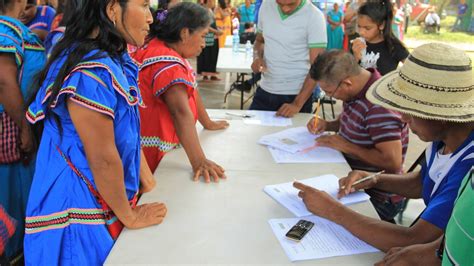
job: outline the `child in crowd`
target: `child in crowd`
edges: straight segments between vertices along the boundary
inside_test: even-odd
[[[396,69],[398,65],[406,59],[409,53],[404,45],[393,33],[391,27],[393,16],[392,4],[390,0],[383,0],[380,2],[366,2],[358,9],[358,31],[361,38],[354,39],[352,46],[352,52],[363,68],[375,68],[383,75]]]
[[[45,6],[37,6],[37,0],[28,0],[26,7],[19,20],[28,27],[32,32],[36,33],[41,40],[44,41],[46,37],[51,30],[54,18],[55,18],[56,12],[52,7],[44,5]]]

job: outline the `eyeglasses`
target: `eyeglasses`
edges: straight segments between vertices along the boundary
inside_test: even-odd
[[[338,90],[339,88],[342,84],[342,82],[348,77],[341,79],[338,84],[334,91],[332,92],[328,95],[330,99],[331,98],[332,98]]]

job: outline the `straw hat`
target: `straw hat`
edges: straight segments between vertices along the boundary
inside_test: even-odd
[[[460,122],[474,122],[474,86],[471,60],[463,51],[447,45],[436,43],[431,43],[420,46],[413,51],[400,69],[387,74],[374,83],[369,89],[366,96],[373,103],[424,119]]]

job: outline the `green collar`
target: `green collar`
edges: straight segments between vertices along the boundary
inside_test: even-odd
[[[278,6],[278,10],[281,18],[283,20],[287,19],[287,18],[295,13],[303,7],[303,6],[306,2],[306,0],[302,0],[298,7],[292,12],[289,14],[287,14],[283,13],[280,7],[281,6]]]

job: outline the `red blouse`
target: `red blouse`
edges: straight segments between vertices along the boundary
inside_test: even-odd
[[[197,105],[196,101],[197,93],[197,85],[195,79],[195,73],[188,61],[180,56],[176,51],[166,46],[164,42],[155,38],[147,44],[130,55],[137,62],[140,68],[139,77],[139,86],[145,107],[140,108],[141,128],[141,143],[148,164],[151,170],[155,170],[165,153],[175,148],[179,145],[179,141],[169,109],[161,96],[170,88],[175,89],[174,85],[181,84],[186,86],[189,105],[194,115],[195,121],[197,121]]]

